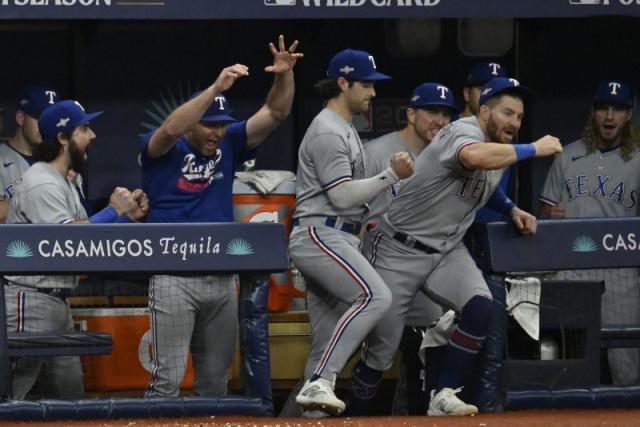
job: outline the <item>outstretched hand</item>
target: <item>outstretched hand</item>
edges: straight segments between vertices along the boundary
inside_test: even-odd
[[[265,72],[280,74],[289,71],[293,69],[298,59],[303,57],[304,53],[297,53],[296,50],[299,43],[296,39],[287,50],[285,47],[284,35],[280,35],[278,39],[278,48],[277,50],[273,43],[269,43],[269,47],[273,56],[273,64],[264,68]]]
[[[247,66],[240,64],[236,64],[229,67],[224,68],[219,75],[214,83],[215,88],[217,93],[225,92],[227,90],[232,87],[236,80],[241,77],[250,75],[249,74]]]

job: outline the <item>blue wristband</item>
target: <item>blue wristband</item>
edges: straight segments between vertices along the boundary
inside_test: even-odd
[[[89,222],[97,224],[100,223],[112,223],[116,221],[119,216],[116,210],[110,205],[100,211],[89,218]]]
[[[521,161],[530,158],[535,157],[536,149],[534,145],[530,143],[531,144],[515,144],[513,145],[518,161]]]

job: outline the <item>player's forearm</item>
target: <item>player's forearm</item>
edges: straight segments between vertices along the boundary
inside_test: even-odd
[[[354,180],[345,182],[329,190],[327,194],[332,204],[339,209],[349,209],[361,206],[373,200],[379,193],[383,191],[391,185],[395,184],[399,180],[398,176],[394,173],[391,166],[381,173],[373,177],[359,180]]]
[[[292,70],[289,70],[275,75],[273,84],[268,93],[265,104],[274,120],[278,122],[284,121],[290,113],[292,108],[295,90],[294,78],[294,74]]]
[[[514,163],[518,160],[516,153],[512,145],[488,142],[486,143],[477,143],[468,145],[462,149],[459,155],[459,160],[467,169],[476,170],[488,170],[501,169]]]
[[[194,126],[198,122],[220,93],[216,88],[214,84],[205,89],[200,95],[186,102],[171,113],[164,122],[161,128],[170,136],[176,139],[183,135]]]
[[[516,206],[514,202],[508,197],[501,187],[497,187],[493,194],[487,202],[486,206],[508,217],[510,216],[511,212]]]

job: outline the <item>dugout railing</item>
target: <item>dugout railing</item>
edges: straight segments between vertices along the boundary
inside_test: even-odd
[[[637,242],[640,237],[640,218],[613,218],[609,219],[553,220],[540,220],[536,235],[520,235],[511,223],[491,223],[476,227],[474,255],[484,271],[502,274],[539,275],[543,277],[551,272],[563,270],[630,268],[638,268],[640,264],[640,246]],[[522,386],[512,389],[505,385],[505,409],[548,408],[640,407],[640,386],[589,386],[583,383],[572,386],[566,382],[559,386],[544,385],[543,378],[538,377],[538,381],[528,389]],[[599,345],[590,349],[589,359],[599,358],[600,348],[640,347],[640,325],[628,324],[600,327],[591,338],[596,337]],[[564,293],[564,300],[554,302],[561,311],[581,303],[562,289],[562,282],[547,282],[543,280],[542,293],[546,287],[557,285],[559,293]],[[575,308],[584,310],[583,317],[592,316],[599,320],[599,312],[589,313],[587,306]],[[541,327],[549,323],[542,318],[546,310],[541,306]],[[598,283],[584,282],[586,288],[597,288]],[[551,366],[553,361],[540,361],[537,370],[543,365]],[[580,284],[575,282],[571,285],[574,289]],[[536,366],[530,362],[529,367]],[[517,373],[522,377],[523,371]]]
[[[173,417],[207,415],[273,415],[268,336],[267,297],[268,297],[268,273],[285,271],[289,266],[284,226],[280,224],[126,224],[92,225],[4,225],[0,238],[0,272],[9,275],[27,275],[125,272],[149,274],[168,273],[185,274],[208,273],[240,273],[239,321],[242,378],[246,396],[158,398],[146,399],[141,398],[20,401],[11,400],[11,361],[17,357],[50,357],[60,355],[85,355],[110,353],[112,343],[109,334],[90,332],[64,333],[7,333],[4,294],[1,299],[0,310],[0,420],[39,420],[139,417]]]

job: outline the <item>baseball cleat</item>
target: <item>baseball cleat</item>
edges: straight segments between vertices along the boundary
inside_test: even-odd
[[[333,415],[339,415],[344,411],[346,407],[345,403],[336,397],[333,390],[333,384],[326,379],[320,378],[312,382],[307,381],[302,388],[296,397],[296,402],[302,406],[304,411],[321,411]]]
[[[431,390],[431,398],[427,412],[429,416],[472,416],[478,414],[478,409],[475,405],[466,404],[455,395],[460,392],[462,388],[454,389],[448,388],[444,388],[435,395],[435,390]]]

